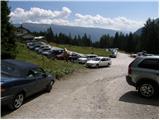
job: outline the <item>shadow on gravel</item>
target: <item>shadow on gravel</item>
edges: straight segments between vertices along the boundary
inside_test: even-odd
[[[40,96],[46,92],[43,91],[38,93],[37,93],[25,99],[24,103],[23,104],[25,104]],[[12,112],[16,110],[11,110],[6,106],[1,106],[1,117],[5,116],[6,115],[11,113]],[[22,105],[22,106],[23,106],[24,105]]]
[[[96,67],[87,67],[85,68],[92,69],[101,69],[106,68],[110,68],[110,66],[99,66],[98,68]]]
[[[139,96],[137,91],[130,91],[124,94],[124,95],[120,97],[119,101],[127,102],[130,103],[143,104],[148,105],[159,106],[159,101],[158,97],[156,97],[149,99],[143,98],[140,96]]]

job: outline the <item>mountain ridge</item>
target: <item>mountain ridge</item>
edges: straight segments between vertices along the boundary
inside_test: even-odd
[[[92,41],[98,41],[102,35],[107,34],[111,35],[109,36],[114,36],[116,32],[121,32],[117,30],[107,29],[101,28],[87,27],[71,26],[56,25],[54,24],[45,24],[29,23],[23,23],[22,26],[32,32],[38,32],[42,31],[42,32],[46,31],[49,27],[51,27],[54,33],[59,34],[59,33],[63,33],[67,35],[71,34],[72,37],[76,36],[74,35],[78,35],[82,36],[86,33],[89,37],[90,36]],[[14,24],[15,27],[17,27],[21,26],[21,24]]]

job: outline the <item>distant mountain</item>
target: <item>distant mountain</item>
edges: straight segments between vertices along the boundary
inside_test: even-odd
[[[142,27],[140,28],[134,32],[135,35],[139,35],[139,37],[142,33],[144,27]],[[156,23],[158,23],[159,22],[159,18],[158,18],[153,21]]]
[[[136,31],[135,30],[134,34],[140,36],[142,33],[144,27],[140,28]]]
[[[121,32],[119,31],[108,29],[94,28],[88,27],[84,27],[68,26],[56,25],[50,24],[52,25],[48,24],[41,24],[27,23],[23,23],[22,26],[32,32],[38,32],[43,31],[43,32],[47,30],[50,26],[51,27],[54,33],[59,34],[60,32],[68,35],[71,34],[71,36],[73,36],[78,35],[83,36],[85,32],[88,36],[90,36],[92,41],[98,41],[102,35],[107,34],[111,35],[109,36],[114,36],[116,32]],[[15,24],[16,27],[18,27],[21,25],[19,24]]]

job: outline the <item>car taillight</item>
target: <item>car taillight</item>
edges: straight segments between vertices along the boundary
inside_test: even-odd
[[[0,89],[1,92],[4,92],[6,89],[5,88],[1,86]]]
[[[129,64],[128,70],[128,74],[131,74],[132,70],[131,69],[131,64]]]

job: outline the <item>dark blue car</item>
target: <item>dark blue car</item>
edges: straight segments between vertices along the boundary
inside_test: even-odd
[[[54,77],[48,74],[46,74],[44,70],[38,66],[37,65],[22,61],[9,59],[7,59],[1,61],[1,105],[6,105],[10,107],[12,109],[16,109],[20,107],[23,103],[24,99],[27,97],[43,90],[45,90],[48,92],[50,92],[54,83]]]

